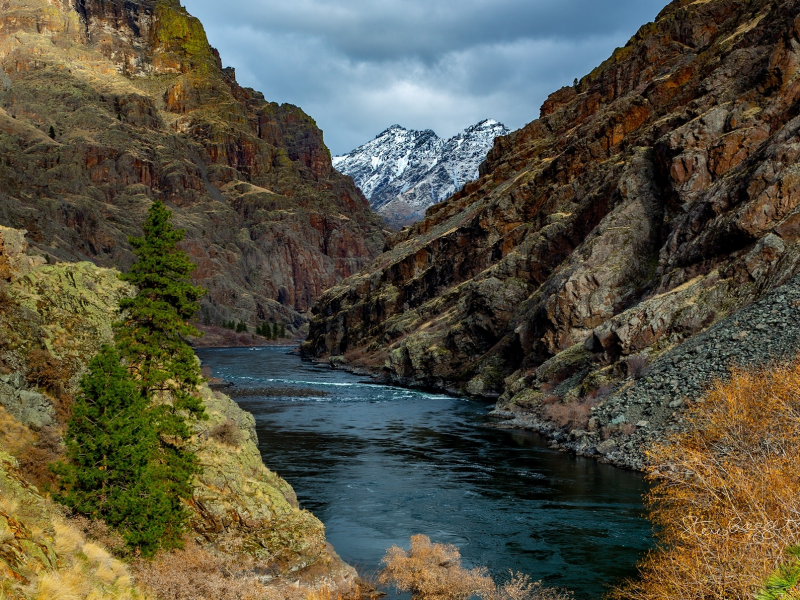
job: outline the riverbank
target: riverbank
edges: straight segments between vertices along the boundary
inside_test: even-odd
[[[407,547],[410,535],[424,534],[436,542],[458,545],[469,565],[487,565],[495,576],[503,576],[510,567],[554,586],[575,587],[579,598],[598,598],[607,585],[635,574],[634,564],[650,546],[650,524],[642,518],[641,496],[648,488],[640,475],[551,450],[540,436],[520,431],[510,432],[484,427],[488,403],[394,386],[374,385],[374,379],[306,361],[277,348],[200,350],[198,354],[214,375],[233,384],[244,393],[235,398],[240,406],[255,417],[260,450],[265,461],[293,486],[301,505],[325,523],[326,537],[345,561],[367,574],[376,571],[389,546]],[[587,553],[592,556],[592,568],[587,570]],[[254,395],[261,389],[268,389],[270,395]],[[578,548],[573,541],[577,536],[584,541]]]

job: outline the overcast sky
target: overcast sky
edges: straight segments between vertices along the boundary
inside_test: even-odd
[[[313,117],[325,133],[325,141],[335,155],[348,152],[395,123],[414,129],[431,129],[446,138],[485,118],[495,118],[514,130],[538,117],[539,107],[548,94],[584,75],[609,56],[615,47],[624,45],[640,26],[653,19],[668,0],[337,0],[184,0],[188,11],[202,20],[211,43],[220,50],[224,66],[235,66],[239,83],[262,91],[268,100],[296,104]]]

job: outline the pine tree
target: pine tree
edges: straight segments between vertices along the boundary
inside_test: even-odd
[[[51,139],[55,139],[56,135],[56,133],[54,127],[51,125],[49,129],[49,130],[48,134]]]
[[[170,222],[171,212],[158,200],[151,205],[144,226],[144,237],[129,240],[138,259],[129,272],[120,277],[138,288],[136,296],[120,300],[120,308],[127,317],[115,327],[116,341],[121,355],[128,363],[141,386],[142,395],[168,402],[172,413],[186,413],[194,419],[203,415],[203,406],[195,390],[201,379],[200,368],[192,350],[182,338],[201,335],[189,322],[199,310],[198,301],[206,291],[190,283],[189,278],[195,266],[177,245],[184,238],[184,230],[174,230]],[[179,425],[169,434],[187,437]]]
[[[195,266],[177,245],[183,239],[184,231],[174,229],[170,222],[171,212],[158,200],[151,205],[143,227],[144,237],[129,239],[138,260],[122,278],[139,288],[136,296],[122,300],[119,305],[126,318],[115,326],[116,344],[132,375],[139,385],[141,395],[149,399],[151,420],[161,442],[155,477],[161,478],[167,486],[166,493],[176,512],[180,512],[180,498],[190,498],[192,476],[200,470],[195,455],[186,448],[186,443],[191,436],[191,422],[208,418],[196,389],[202,380],[199,364],[192,349],[184,340],[184,336],[196,336],[200,333],[189,322],[199,309],[198,301],[206,291],[191,284],[189,277]],[[179,535],[179,528],[169,535]]]
[[[120,356],[113,347],[105,346],[90,363],[88,372],[81,381],[81,391],[76,400],[65,438],[69,462],[56,465],[53,469],[61,475],[64,491],[57,499],[81,514],[102,520],[119,531],[130,547],[137,548],[146,556],[150,556],[161,546],[175,546],[186,511],[169,496],[170,486],[158,472],[162,468],[158,465],[159,441],[157,432],[150,420],[148,402],[126,368],[120,364]]]
[[[272,334],[271,339],[273,339],[273,340],[278,338],[279,331],[279,327],[277,323],[274,323],[272,329]]]
[[[281,338],[285,338],[286,336],[285,327],[282,323],[280,326],[279,337]]]
[[[169,224],[171,214],[161,202],[154,202],[143,225],[144,237],[129,239],[138,260],[122,278],[138,288],[136,296],[120,301],[124,321],[114,324],[116,347],[105,347],[91,363],[66,434],[68,462],[55,468],[63,475],[63,501],[81,514],[101,518],[120,531],[130,546],[149,556],[160,547],[178,547],[189,514],[180,500],[191,497],[193,476],[200,470],[196,457],[187,447],[192,421],[208,418],[196,388],[202,380],[198,360],[182,337],[200,334],[189,322],[199,308],[197,301],[205,292],[188,281],[194,266],[178,245],[185,233]]]

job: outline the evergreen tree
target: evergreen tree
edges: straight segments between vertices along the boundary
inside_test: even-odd
[[[273,323],[271,340],[272,338],[273,340],[278,338],[279,331],[279,327],[277,323]]]
[[[199,310],[198,301],[206,291],[190,283],[189,278],[195,266],[177,245],[184,238],[184,230],[175,230],[170,223],[171,212],[158,200],[151,205],[144,226],[144,237],[129,240],[138,259],[129,272],[120,277],[138,288],[136,296],[120,300],[120,307],[126,316],[123,322],[116,325],[115,331],[118,350],[140,383],[142,395],[166,403],[165,411],[175,414],[184,413],[191,418],[203,417],[203,406],[195,390],[201,379],[200,368],[193,351],[184,340],[184,336],[200,336],[199,332],[188,322]],[[189,436],[180,417],[163,433],[184,438]]]
[[[149,400],[151,421],[159,437],[160,447],[155,476],[160,477],[167,487],[166,492],[176,514],[181,512],[180,498],[190,498],[192,476],[200,470],[195,455],[186,448],[186,443],[191,436],[191,421],[208,418],[196,389],[202,380],[199,364],[192,349],[184,340],[184,336],[196,336],[200,333],[189,322],[199,309],[198,301],[206,291],[191,284],[189,277],[195,266],[177,245],[183,239],[184,231],[174,229],[170,222],[171,212],[158,200],[151,205],[143,227],[144,237],[129,239],[138,260],[122,278],[139,288],[136,296],[121,300],[120,307],[126,318],[115,326],[117,348],[139,386],[141,395]]]
[[[56,133],[53,126],[51,125],[49,129],[49,130],[48,134],[51,139],[55,139],[56,135]]]
[[[186,512],[169,494],[170,486],[159,472],[161,468],[158,464],[159,441],[157,432],[150,420],[148,402],[126,368],[120,364],[120,356],[113,347],[105,346],[89,365],[89,370],[81,382],[81,391],[76,400],[65,438],[69,462],[56,465],[54,470],[61,475],[64,489],[58,500],[82,514],[103,520],[121,533],[130,547],[139,549],[146,556],[150,556],[161,546],[175,546]]]
[[[139,288],[136,296],[120,301],[123,321],[115,324],[116,347],[107,347],[92,361],[66,434],[68,463],[55,467],[63,476],[63,501],[81,514],[98,517],[120,530],[129,545],[150,556],[160,547],[178,547],[188,514],[180,500],[191,497],[193,475],[200,471],[196,457],[187,447],[192,421],[208,418],[196,389],[202,378],[197,358],[182,337],[200,333],[188,323],[200,308],[197,302],[205,292],[188,281],[194,266],[177,246],[185,232],[173,229],[169,221],[171,214],[161,202],[154,202],[143,225],[144,237],[130,240],[138,260],[122,279]]]
[[[282,323],[280,326],[279,337],[281,338],[285,338],[286,336],[285,327]]]

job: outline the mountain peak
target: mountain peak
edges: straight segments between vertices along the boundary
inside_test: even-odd
[[[478,177],[478,168],[493,145],[495,137],[510,133],[504,125],[493,119],[485,119],[447,140],[439,138],[433,130],[410,130],[396,124],[389,127],[369,142],[344,155],[334,157],[333,164],[338,171],[352,177],[370,201],[371,205],[392,225],[396,227],[409,224],[423,217],[427,207],[442,201],[460,189],[468,182]]]

